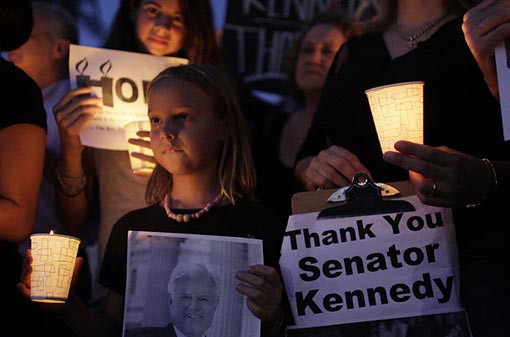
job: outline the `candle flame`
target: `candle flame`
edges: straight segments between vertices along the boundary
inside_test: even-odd
[[[88,66],[88,62],[86,58],[83,58],[83,59],[76,63],[75,66],[76,71],[78,71],[80,75],[83,75],[83,73],[86,69]]]
[[[53,235],[54,233],[54,231],[52,230],[50,230],[50,235]]]
[[[107,77],[108,73],[111,69],[112,68],[112,64],[110,60],[108,59],[107,61],[102,64],[101,64],[100,68],[101,74],[102,72],[103,77]]]

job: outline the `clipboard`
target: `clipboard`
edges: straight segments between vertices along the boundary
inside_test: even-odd
[[[399,193],[391,197],[385,197],[381,196],[381,188],[369,179],[365,173],[359,172],[354,177],[351,183],[345,191],[346,195],[346,201],[334,203],[328,202],[328,198],[333,194],[339,190],[337,188],[318,191],[300,192],[293,195],[291,200],[292,214],[298,214],[314,212],[319,212],[318,219],[333,218],[338,218],[350,216],[376,214],[386,213],[396,211],[401,212],[412,211],[416,209],[411,204],[405,201],[399,200],[391,200],[400,197],[410,196],[415,194],[414,188],[409,181],[401,181],[388,183],[390,186],[397,189]]]

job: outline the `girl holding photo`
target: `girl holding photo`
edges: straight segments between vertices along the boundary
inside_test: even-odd
[[[277,268],[282,237],[284,228],[271,211],[251,199],[255,188],[255,175],[250,149],[247,128],[240,109],[236,90],[227,73],[219,68],[209,64],[169,67],[159,74],[148,87],[148,112],[151,125],[151,144],[157,164],[148,184],[146,198],[149,206],[126,214],[114,226],[107,246],[99,280],[109,291],[106,306],[106,314],[91,313],[78,304],[75,298],[68,304],[62,317],[81,336],[98,336],[98,331],[103,331],[111,336],[120,335],[123,317],[123,304],[126,285],[126,268],[128,231],[150,231],[253,238],[263,239],[265,265],[254,265],[234,276],[239,280],[237,291],[246,296],[246,304],[251,312],[262,321],[262,336],[282,335],[282,310],[281,303],[283,287]],[[20,289],[25,296],[30,296],[30,253],[28,256]]]

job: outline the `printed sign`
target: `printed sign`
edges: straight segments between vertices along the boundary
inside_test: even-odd
[[[301,1],[281,0],[277,1],[271,0],[241,0],[237,1],[229,1],[227,10],[226,21],[223,36],[223,52],[226,63],[252,88],[268,92],[275,92],[282,89],[275,87],[274,83],[286,79],[286,74],[283,67],[286,63],[286,53],[305,23],[311,19],[314,15],[327,10],[337,0],[307,0]]]
[[[123,126],[130,122],[147,119],[147,104],[146,89],[151,80],[161,71],[170,66],[175,66],[188,63],[187,59],[157,56],[146,54],[75,45],[71,45],[69,65],[71,88],[93,86],[93,94],[103,98],[103,111],[95,115],[94,119],[85,125],[80,134],[80,138],[83,145],[97,148],[115,150],[128,150],[128,145]]]
[[[308,213],[290,216],[283,243],[280,263],[291,308],[297,326],[322,326],[451,312],[462,310],[459,299],[459,275],[455,231],[450,209],[423,205],[416,196],[398,199],[411,202],[417,211],[343,218],[317,220],[318,213]]]

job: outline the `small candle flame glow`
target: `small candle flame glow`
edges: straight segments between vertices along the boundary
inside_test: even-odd
[[[54,234],[53,230],[50,230],[50,233],[48,234],[53,235]]]

